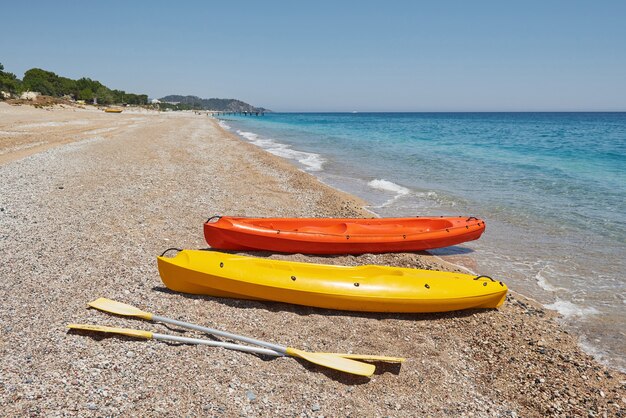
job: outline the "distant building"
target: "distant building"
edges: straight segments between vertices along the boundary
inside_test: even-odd
[[[151,104],[160,104],[161,102],[160,100],[156,99],[152,99],[151,102]]]

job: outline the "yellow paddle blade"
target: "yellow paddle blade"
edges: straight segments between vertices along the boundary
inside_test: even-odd
[[[90,305],[89,306],[103,311],[119,315],[139,317],[144,319],[151,320],[152,318],[152,314],[141,310],[133,306],[105,298],[100,298],[87,304]]]
[[[338,353],[317,353],[320,354],[329,354],[341,357],[348,359],[357,360],[376,362],[401,363],[405,361],[405,358],[373,355],[354,354]]]
[[[137,338],[152,339],[154,333],[147,331],[137,330],[131,329],[102,326],[86,324],[68,324],[68,328],[73,329],[84,330],[98,332],[118,334]]]
[[[294,348],[288,347],[285,352],[291,356],[301,358],[318,365],[352,374],[369,377],[375,372],[375,366],[346,358],[334,354],[326,353],[313,353],[300,350]]]

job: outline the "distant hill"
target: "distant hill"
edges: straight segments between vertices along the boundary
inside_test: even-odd
[[[260,107],[255,107],[242,101],[234,99],[221,99],[215,98],[205,99],[195,96],[169,95],[159,99],[162,102],[174,103],[186,105],[193,109],[239,112],[266,112],[270,110]]]

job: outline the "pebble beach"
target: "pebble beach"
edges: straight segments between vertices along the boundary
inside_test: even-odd
[[[235,300],[177,294],[162,286],[155,259],[167,248],[206,248],[201,224],[212,215],[292,217],[370,217],[363,201],[322,184],[312,176],[222,129],[213,118],[191,112],[154,112],[131,108],[120,114],[107,114],[96,108],[11,106],[0,102],[0,389],[0,410],[3,416],[428,416],[624,416],[626,412],[626,375],[599,363],[580,349],[577,337],[560,326],[557,315],[512,290],[502,308],[437,314],[370,314],[324,310],[277,303]],[[402,365],[377,364],[377,373],[370,379],[342,374],[290,358],[268,358],[216,348],[174,344],[67,331],[67,323],[88,323],[146,330],[206,339],[202,334],[139,320],[112,316],[87,308],[87,302],[106,296],[166,316],[311,351],[347,352],[407,357]],[[255,253],[261,257],[344,265],[375,264],[454,271],[456,267],[426,253],[320,257]]]

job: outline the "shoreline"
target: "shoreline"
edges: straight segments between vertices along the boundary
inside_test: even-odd
[[[540,274],[549,266],[561,267],[554,264],[555,260],[544,254],[527,254],[512,260],[518,253],[508,253],[493,244],[506,245],[508,235],[501,233],[507,221],[501,218],[492,223],[492,234],[471,247],[473,255],[459,256],[452,252],[433,250],[430,254],[456,267],[477,274],[495,274],[502,278],[507,277],[508,282],[521,295],[542,307],[557,312],[562,318],[563,326],[579,336],[579,346],[599,361],[621,372],[625,372],[623,351],[616,340],[621,333],[613,317],[600,324],[601,298],[579,298],[590,302],[581,304],[571,297],[580,288],[569,288],[563,283],[558,283],[551,287]],[[334,158],[345,156],[341,151],[324,148],[327,139],[322,132],[320,138],[323,152],[308,145],[316,143],[310,130],[297,133],[297,123],[291,126],[289,118],[277,118],[278,126],[285,124],[296,130],[293,134],[298,140],[291,140],[270,121],[255,123],[256,119],[218,119],[219,126],[229,132],[234,133],[243,141],[254,144],[266,152],[279,156],[305,172],[317,178],[322,184],[365,199],[374,199],[364,208],[376,216],[409,216],[414,212],[408,211],[406,202],[394,210],[384,209],[391,202],[412,192],[409,188],[386,180],[392,173],[381,173],[379,168],[375,180],[361,172],[353,176],[350,171],[338,171],[340,165]],[[523,264],[527,260],[542,260],[544,267],[538,271],[527,270],[528,276],[516,268],[515,264]],[[309,167],[308,159],[315,159],[324,163],[329,161],[329,167]],[[394,195],[383,203],[381,197],[374,194],[381,190]],[[419,214],[430,215],[428,211],[419,211],[422,203],[412,201]],[[432,194],[441,195],[446,193],[432,189]],[[611,305],[614,315],[620,307]],[[305,132],[309,132],[308,142],[298,136],[306,137]],[[424,192],[413,190],[416,196]],[[351,178],[352,182],[340,179]],[[570,269],[576,269],[576,263]]]
[[[310,176],[325,187],[332,189],[353,199],[360,205],[363,213],[362,216],[366,216],[370,215],[376,217],[381,216],[368,208],[369,203],[359,197],[331,185],[316,177],[315,174],[301,169],[285,158],[273,155],[300,171],[304,175]],[[420,253],[425,253],[430,257],[438,262],[433,264],[432,268],[439,268],[448,269],[448,271],[460,271],[467,272],[471,274],[478,274],[469,267],[463,265],[448,261],[436,254],[431,254],[428,250]],[[242,136],[221,124],[222,120],[218,118],[213,117],[216,127],[221,130],[224,135],[228,135],[245,144],[250,145],[268,154],[274,155],[266,150],[243,139]],[[524,299],[533,303],[537,307],[543,309],[548,309],[556,314],[556,316],[561,316],[557,310],[548,308],[543,304],[537,300],[529,296],[509,288],[509,293],[513,293],[520,298]],[[605,365],[611,367],[609,364]]]
[[[189,114],[142,114],[107,120],[110,126],[99,126],[99,116],[59,109],[48,111],[29,109],[27,113],[48,122],[86,120],[87,124],[36,128],[31,140],[38,141],[58,127],[61,138],[70,126],[76,141],[0,165],[5,182],[0,185],[0,248],[6,261],[0,265],[0,297],[6,301],[0,308],[0,352],[3,359],[0,372],[0,404],[8,414],[49,415],[51,411],[97,415],[185,413],[192,415],[366,415],[379,416],[454,415],[459,416],[516,415],[525,416],[606,414],[610,416],[624,414],[626,375],[601,365],[580,350],[577,340],[556,322],[556,315],[513,293],[499,310],[417,315],[361,314],[272,303],[180,295],[164,290],[156,270],[155,257],[168,247],[206,248],[200,229],[205,218],[217,214],[252,216],[363,216],[362,201],[324,184],[311,175],[220,128],[211,118]],[[409,359],[398,369],[378,366],[381,371],[367,382],[288,359],[269,360],[231,351],[66,333],[65,323],[82,322],[175,333],[164,327],[85,310],[85,303],[103,295],[162,314],[308,350],[358,352],[403,356]],[[325,257],[255,254],[280,259],[348,265],[381,264],[421,268],[443,268],[433,256],[401,252],[397,254]],[[108,130],[89,135],[95,125]],[[0,118],[0,132],[8,130]]]
[[[230,137],[250,147],[255,151],[259,151],[285,163],[290,168],[298,170],[302,175],[311,179],[314,183],[318,183],[322,187],[327,188],[346,199],[352,200],[354,204],[358,206],[358,210],[356,215],[350,215],[353,217],[380,217],[380,215],[368,208],[368,202],[356,196],[326,183],[311,173],[300,169],[287,159],[279,156],[274,155],[260,147],[242,139],[240,135],[222,126],[219,119],[212,117],[211,119],[217,129],[221,130],[222,134]],[[437,255],[429,253],[427,250],[419,253],[422,256],[429,257],[433,269],[440,268],[446,268],[450,271],[457,271],[466,270],[474,274],[469,268],[449,262]],[[332,215],[336,217],[345,216],[343,215]]]

